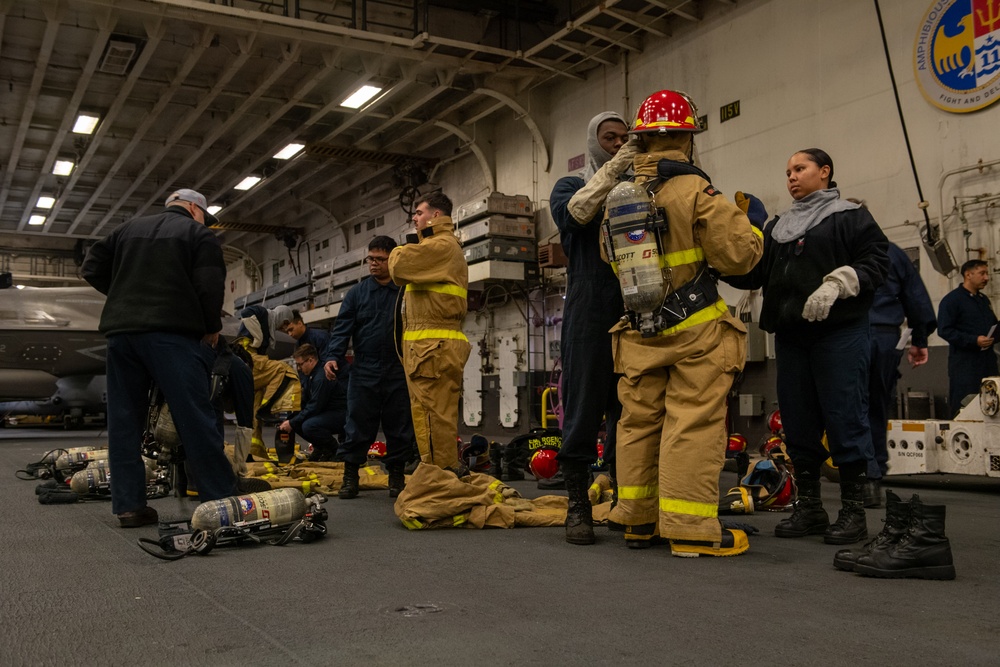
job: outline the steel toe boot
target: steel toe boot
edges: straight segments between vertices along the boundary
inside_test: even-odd
[[[870,541],[859,549],[841,550],[834,555],[834,568],[845,571],[854,571],[856,563],[860,557],[869,555],[875,551],[881,551],[889,549],[907,532],[910,520],[910,502],[901,500],[897,495],[890,490],[886,490],[886,516],[882,530]]]
[[[388,466],[388,488],[390,498],[397,498],[405,487],[405,475],[404,470],[405,464],[399,463]]]
[[[875,551],[859,558],[855,566],[855,572],[864,576],[887,578],[912,578],[942,580],[953,580],[956,575],[949,541],[945,534],[945,505],[924,505],[915,493],[910,500],[910,521],[906,533],[888,549]]]
[[[680,540],[670,540],[672,556],[690,558],[704,555],[718,557],[737,556],[749,550],[749,542],[746,534],[743,530],[722,528],[720,543]]]
[[[828,527],[824,533],[824,542],[828,544],[842,545],[855,543],[867,539],[868,535],[865,511],[863,504],[865,481],[849,482],[841,481],[840,485],[841,495],[841,507],[836,521]]]
[[[797,498],[793,505],[793,515],[779,522],[775,528],[775,536],[785,538],[796,538],[816,534],[824,534],[829,525],[829,518],[823,506],[820,494],[820,481],[816,479],[809,479],[801,478],[797,480],[798,494]]]
[[[566,462],[561,465],[569,501],[566,523],[566,541],[571,544],[584,545],[594,544],[596,540],[593,528],[592,507],[588,492],[590,481],[590,475],[589,464],[576,462]]]
[[[344,473],[342,485],[338,492],[339,499],[352,499],[357,497],[359,493],[359,465],[353,463],[345,462],[344,467]]]

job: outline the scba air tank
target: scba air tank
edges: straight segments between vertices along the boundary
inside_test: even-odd
[[[154,429],[154,440],[159,444],[162,449],[167,450],[175,451],[180,447],[181,443],[179,435],[174,422],[168,405],[164,403],[160,409]]]
[[[97,461],[107,460],[108,456],[108,449],[92,449],[88,451],[67,452],[58,457],[55,463],[55,468],[60,471],[66,471],[83,468],[89,463]]]
[[[640,322],[652,326],[653,313],[659,310],[667,291],[667,282],[660,264],[661,258],[655,212],[650,196],[643,187],[631,182],[621,182],[614,187],[606,198],[607,220],[604,231],[607,243],[617,265],[618,277],[626,308],[639,316]]]
[[[70,489],[74,492],[80,494],[106,494],[110,492],[111,475],[109,460],[100,460],[89,463],[86,468],[73,474],[69,482]],[[155,477],[154,471],[149,467],[148,460],[144,459],[144,466],[146,482],[152,481]]]
[[[55,463],[60,456],[68,454],[73,455],[84,452],[92,452],[99,448],[95,446],[85,446],[81,447],[64,449],[57,449],[46,453],[39,462],[40,463],[48,464]]]
[[[233,526],[241,523],[268,520],[273,526],[299,521],[306,513],[306,503],[304,495],[297,488],[283,488],[245,495],[229,497],[203,503],[196,508],[191,519],[192,528],[200,530],[214,530],[221,527]]]

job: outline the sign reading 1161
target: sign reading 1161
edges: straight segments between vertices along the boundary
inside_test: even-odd
[[[740,100],[735,101],[725,105],[720,108],[720,123],[725,122],[740,115]]]

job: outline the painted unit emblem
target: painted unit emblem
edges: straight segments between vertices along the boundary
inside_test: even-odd
[[[647,231],[642,229],[638,230],[634,230],[630,231],[625,234],[626,240],[631,243],[642,243],[646,239],[647,235]]]
[[[243,515],[246,516],[254,511],[255,505],[253,498],[247,497],[239,497],[240,508]]]
[[[1000,0],[936,0],[930,7],[918,29],[914,50],[915,75],[921,92],[930,103],[945,111],[963,113],[981,109],[995,102],[1000,94]]]

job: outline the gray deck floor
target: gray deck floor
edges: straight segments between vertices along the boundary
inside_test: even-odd
[[[782,514],[756,514],[745,520],[760,528],[748,554],[737,558],[672,559],[666,546],[637,552],[625,549],[620,535],[598,527],[599,543],[589,548],[564,544],[561,529],[407,531],[396,518],[386,491],[367,491],[354,501],[329,500],[329,537],[313,544],[216,550],[211,555],[168,562],[153,558],[136,547],[136,537],[156,537],[156,528],[121,530],[106,501],[44,507],[36,502],[33,482],[17,481],[13,472],[52,448],[104,443],[103,433],[0,429],[0,466],[7,478],[0,488],[5,530],[0,553],[0,665],[285,665],[590,665],[623,663],[649,665],[777,664],[782,665],[996,665],[1000,591],[1000,480],[942,476],[902,479],[892,486],[904,496],[917,491],[925,502],[946,504],[958,578],[951,582],[873,580],[834,570],[831,563],[836,548],[813,538],[781,541],[770,534]],[[167,497],[152,502],[163,518],[187,518],[196,503]],[[408,616],[399,609],[433,604],[439,612]],[[883,510],[871,510],[868,521],[872,535],[880,529]],[[827,509],[838,507],[836,486],[826,484]],[[533,481],[514,483],[524,495],[539,495]],[[727,472],[723,484],[732,485],[736,476]]]

